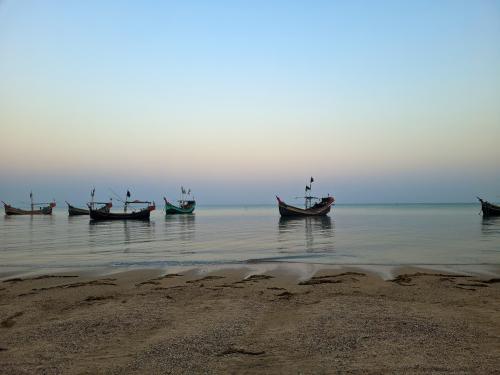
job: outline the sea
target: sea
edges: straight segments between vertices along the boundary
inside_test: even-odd
[[[106,270],[110,272],[149,268],[169,270],[210,266],[292,263],[373,268],[416,266],[464,272],[494,272],[500,268],[500,218],[482,218],[479,204],[374,204],[344,205],[335,206],[328,217],[287,219],[280,217],[276,205],[207,206],[200,205],[192,215],[167,216],[160,208],[153,212],[150,221],[124,221],[92,222],[88,216],[69,217],[65,208],[56,208],[52,216],[0,216],[0,277],[55,272]]]

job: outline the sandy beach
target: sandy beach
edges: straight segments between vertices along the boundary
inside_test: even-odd
[[[81,374],[242,373],[417,373],[490,374],[499,372],[500,346],[500,279],[415,269],[402,269],[389,281],[360,269],[323,269],[306,279],[299,279],[292,273],[277,271],[253,274],[247,269],[239,268],[201,273],[195,270],[179,273],[163,274],[159,271],[132,271],[104,276],[69,274],[4,279],[0,284],[0,367],[3,374]]]

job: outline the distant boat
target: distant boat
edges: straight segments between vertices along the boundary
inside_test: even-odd
[[[33,194],[34,193],[30,192],[30,197],[31,205],[30,203],[31,210],[25,210],[13,207],[10,205],[2,201],[4,205],[5,213],[7,215],[52,215],[52,209],[57,206],[55,201],[47,203],[35,203],[33,199]]]
[[[488,216],[500,216],[500,206],[492,204],[478,197],[476,198],[480,201],[482,208],[483,216],[487,217]]]
[[[323,216],[329,213],[334,202],[334,198],[329,196],[321,198],[315,197],[310,194],[312,186],[312,182],[315,182],[312,176],[309,183],[311,184],[305,186],[305,196],[300,198],[305,198],[305,207],[303,208],[292,206],[287,204],[283,201],[277,196],[278,203],[280,215],[284,217],[300,217],[319,216]]]
[[[76,207],[73,206],[67,202],[66,203],[68,206],[68,212],[69,216],[75,216],[88,215],[90,214],[90,210]],[[109,212],[111,207],[112,207],[112,203],[110,202],[97,202],[93,203],[96,204],[105,205],[96,209],[96,210],[100,210],[104,212]]]
[[[95,207],[95,205],[100,205],[102,206],[96,209],[105,212],[109,212],[112,205],[111,201],[109,202],[94,202],[95,189],[94,187],[91,191],[91,201],[89,204],[90,206]],[[68,207],[68,212],[69,216],[76,216],[87,215],[91,214],[89,209],[80,208],[73,206],[69,203],[66,200],[66,203]]]
[[[180,201],[178,206],[176,206],[171,203],[164,197],[165,205],[165,211],[167,215],[178,214],[190,214],[194,211],[196,204],[197,203],[193,200]]]
[[[149,220],[151,211],[155,210],[155,202],[135,200],[131,201],[127,199],[131,197],[130,191],[127,191],[126,198],[124,202],[124,212],[116,212],[104,211],[101,209],[97,209],[88,204],[90,217],[93,220]],[[137,210],[138,211],[127,212],[128,207],[133,204],[147,204],[147,207]]]
[[[179,214],[192,214],[196,206],[196,201],[194,200],[194,196],[191,196],[191,189],[185,190],[184,187],[181,187],[181,197],[178,201],[179,205],[177,206],[171,203],[164,197],[165,205],[165,209],[166,215]]]
[[[68,207],[68,212],[69,216],[90,215],[89,214],[89,210],[87,209],[78,208],[73,206],[69,203],[66,200],[66,203]]]

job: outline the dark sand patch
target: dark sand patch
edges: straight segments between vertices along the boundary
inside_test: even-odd
[[[196,283],[204,281],[208,281],[221,279],[226,278],[223,276],[210,275],[202,278],[191,280],[187,280],[186,283]]]
[[[338,274],[329,274],[318,276],[314,276],[307,280],[297,283],[300,285],[310,285],[327,284],[331,284],[340,283],[344,282],[346,276],[349,276],[349,280],[357,282],[359,279],[351,276],[366,276],[366,274],[358,272],[343,272]]]
[[[31,290],[34,292],[46,291],[54,289],[62,289],[77,288],[89,286],[116,286],[116,283],[112,282],[116,280],[117,279],[107,278],[106,279],[92,280],[92,281],[72,283],[68,284],[59,285],[50,287],[34,288]]]
[[[12,278],[4,280],[2,281],[5,283],[15,283],[27,281],[41,280],[48,279],[72,278],[76,278],[80,276],[77,275],[42,275],[37,277],[29,278]]]
[[[17,312],[8,317],[0,322],[0,327],[5,328],[9,328],[13,327],[16,322],[15,319],[16,318],[21,316],[25,313],[21,311],[22,312]]]
[[[234,354],[253,355],[252,356],[265,354],[265,351],[259,351],[243,349],[235,348],[230,348],[218,354],[218,356],[222,356]]]

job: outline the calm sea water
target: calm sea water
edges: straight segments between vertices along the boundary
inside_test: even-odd
[[[253,260],[317,263],[341,265],[500,265],[500,218],[485,220],[479,214],[479,205],[337,205],[328,218],[281,219],[276,206],[218,207],[198,207],[194,215],[165,217],[161,210],[155,211],[149,222],[136,221],[91,223],[88,217],[69,217],[64,209],[58,208],[52,216],[38,217],[21,216],[0,218],[0,275],[75,269],[109,268],[122,269],[133,267],[154,268],[244,263]]]

